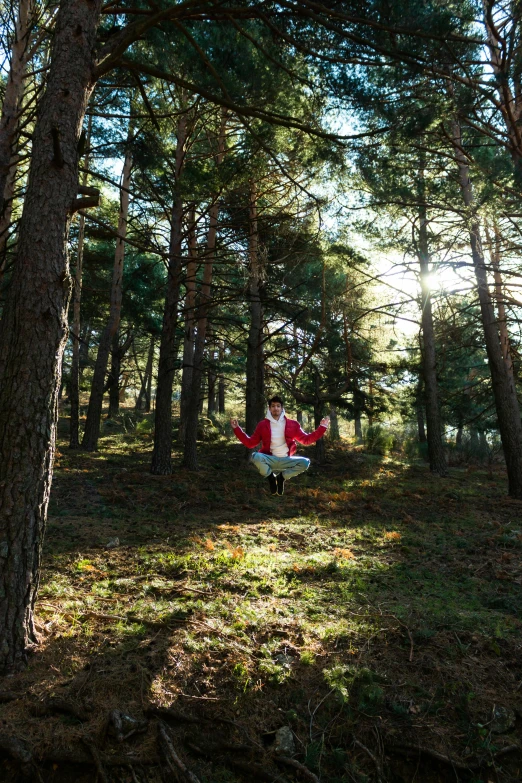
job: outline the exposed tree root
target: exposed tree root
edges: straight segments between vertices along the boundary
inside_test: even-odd
[[[306,780],[310,781],[310,783],[320,783],[319,778],[312,772],[303,764],[291,758],[282,756],[275,755],[274,759],[277,763],[287,767],[289,767],[300,772]]]
[[[515,744],[507,746],[494,753],[488,755],[488,757],[481,761],[466,761],[453,757],[448,756],[430,748],[421,745],[401,743],[392,743],[386,742],[386,747],[391,750],[405,755],[409,755],[413,753],[422,754],[461,770],[470,771],[479,769],[485,765],[489,760],[498,758],[509,753],[522,750],[520,746]]]
[[[172,771],[176,773],[180,771],[186,780],[190,783],[200,783],[196,775],[190,771],[177,754],[174,748],[172,740],[167,727],[163,722],[158,722],[158,729],[159,744],[164,754],[166,762]]]

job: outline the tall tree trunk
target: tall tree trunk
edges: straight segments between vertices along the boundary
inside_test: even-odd
[[[497,306],[498,320],[501,345],[503,357],[506,364],[507,372],[513,374],[513,368],[510,343],[504,299],[503,284],[500,268],[500,237],[498,227],[494,225],[494,240],[490,237],[487,225],[486,230],[487,239],[490,251],[490,256],[494,277],[494,286],[495,298]]]
[[[464,427],[463,426],[463,422],[461,421],[460,420],[457,428],[456,439],[456,446],[460,447],[462,446],[463,432]]]
[[[505,360],[494,310],[488,286],[487,272],[482,247],[479,222],[476,213],[468,163],[462,144],[460,125],[456,121],[453,126],[454,149],[456,158],[463,201],[469,212],[468,216],[472,257],[475,273],[483,328],[499,427],[507,469],[510,496],[522,499],[522,424],[512,368]]]
[[[155,475],[170,475],[172,471],[172,391],[178,351],[178,339],[177,335],[179,298],[181,281],[182,257],[182,238],[183,204],[179,189],[179,185],[182,174],[185,156],[185,145],[187,138],[187,114],[181,114],[178,121],[175,161],[175,191],[172,205],[167,287],[161,335],[155,410],[154,445],[150,472]]]
[[[196,230],[196,214],[195,209],[193,205],[189,214],[188,247],[188,260],[186,277],[185,314],[181,389],[180,400],[180,425],[178,433],[178,439],[182,444],[184,441],[188,406],[191,392],[194,354],[195,326],[196,283],[197,267],[197,258],[198,254]]]
[[[225,380],[224,375],[220,372],[218,383],[218,412],[221,414],[225,414]],[[222,367],[224,360],[225,353],[224,342],[222,341],[219,347],[219,359],[220,367]]]
[[[331,421],[330,432],[330,441],[340,441],[340,437],[339,424],[336,405],[332,403],[330,406],[330,417]]]
[[[101,335],[93,376],[85,428],[82,443],[82,447],[88,451],[95,451],[97,448],[100,431],[104,389],[109,357],[114,337],[120,326],[123,285],[123,272],[129,203],[129,190],[132,166],[131,139],[131,133],[129,132],[128,146],[126,151],[122,175],[122,184],[120,192],[120,206],[112,282],[110,308],[108,321]]]
[[[203,260],[204,265],[203,278],[200,293],[200,301],[198,309],[197,327],[194,351],[191,393],[187,411],[184,448],[184,465],[191,470],[198,470],[197,449],[197,438],[199,406],[201,393],[201,384],[203,373],[203,362],[207,324],[211,295],[211,286],[216,245],[217,228],[219,211],[219,205],[216,198],[209,211],[209,226],[205,254]],[[221,164],[223,159],[225,146],[225,132],[226,114],[223,110],[221,126],[218,139],[218,149],[216,158],[217,167]]]
[[[424,410],[425,412],[425,403],[423,391],[423,380],[420,374],[417,386],[415,401],[417,420],[418,439],[420,443],[425,443],[427,440],[425,429]]]
[[[79,351],[79,373],[81,378],[85,369],[89,364],[89,350],[92,333],[92,327],[90,322],[86,322],[86,324],[82,327],[81,331]]]
[[[217,411],[217,375],[215,370],[216,356],[216,352],[213,344],[208,346],[208,351],[209,363],[207,379],[207,415],[210,417]],[[208,332],[210,339],[210,326]]]
[[[373,426],[374,418],[373,419],[374,409],[374,391],[373,378],[370,376],[368,384],[368,403],[367,410],[368,420],[369,426]]]
[[[80,343],[81,315],[81,296],[83,265],[83,256],[85,229],[85,217],[82,213],[79,220],[78,243],[76,258],[76,266],[73,293],[72,353],[70,384],[70,391],[69,395],[71,408],[70,417],[70,433],[69,448],[76,449],[80,448],[79,433],[80,409],[79,387],[80,377]],[[86,139],[87,151],[85,158],[85,169],[82,179],[82,185],[86,186],[88,181],[89,155],[89,148],[92,125],[92,116],[90,114]]]
[[[113,337],[111,356],[111,367],[108,380],[109,384],[109,406],[107,418],[111,418],[119,414],[120,390],[121,361],[122,359],[119,342],[119,329]]]
[[[422,365],[424,385],[428,450],[428,455],[431,472],[443,476],[447,476],[447,468],[445,456],[437,388],[435,337],[429,281],[429,255],[426,206],[421,202],[419,213],[418,257],[420,268],[421,294],[422,352]],[[424,189],[424,173],[421,169],[419,177],[422,192]],[[424,199],[424,191],[419,195]]]
[[[249,223],[249,276],[247,294],[250,319],[247,347],[246,376],[246,432],[253,432],[257,424],[265,416],[264,381],[263,333],[263,307],[261,297],[261,293],[263,277],[263,265],[259,247],[257,203],[257,191],[255,182],[251,179],[250,186]]]
[[[363,407],[361,391],[360,392],[358,381],[356,377],[354,377],[353,405],[354,409],[354,431],[356,443],[360,445],[363,441],[361,415]]]
[[[9,235],[9,230],[11,223],[13,204],[17,174],[17,166],[18,156],[16,155],[12,158],[10,167],[5,184],[3,202],[3,211],[0,215],[0,285],[7,268],[8,259],[7,246]]]
[[[319,464],[324,463],[326,455],[324,436],[315,442],[314,453],[315,458]],[[316,430],[319,426],[324,414],[324,402],[322,400],[314,402],[314,424]]]
[[[13,202],[17,173],[18,155],[17,151],[18,141],[19,111],[21,107],[24,90],[24,77],[30,50],[29,42],[32,23],[30,16],[30,0],[20,0],[12,45],[10,68],[7,78],[0,120],[0,283],[7,265],[7,246],[9,227],[11,223]]]
[[[58,392],[60,384],[63,351],[67,338],[67,310],[72,290],[66,246],[72,206],[78,191],[78,141],[87,104],[93,85],[95,41],[102,0],[70,0],[60,5],[55,26],[52,61],[45,93],[41,101],[33,138],[31,162],[19,232],[17,258],[0,327],[0,671],[14,670],[25,661],[27,645],[35,641],[33,612],[39,581],[40,563],[54,459]]]
[[[154,347],[155,339],[153,334],[150,340],[145,373],[142,379],[140,391],[136,404],[136,410],[143,411],[147,413],[150,412],[151,398],[151,391],[154,351]]]
[[[0,124],[0,215],[4,212],[6,184],[9,174],[13,156],[16,152],[15,147],[19,118],[19,111],[24,90],[24,75],[30,49],[29,44],[30,30],[32,22],[30,18],[30,0],[20,0],[12,45],[10,67],[5,88]]]

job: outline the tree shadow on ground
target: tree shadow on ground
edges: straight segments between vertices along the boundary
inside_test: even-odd
[[[62,453],[55,486],[38,614],[44,640],[25,671],[13,679],[9,687],[28,696],[0,707],[0,718],[49,759],[45,780],[64,781],[72,769],[58,760],[55,749],[76,748],[84,735],[99,740],[110,710],[119,710],[141,720],[149,706],[173,706],[194,722],[172,721],[174,744],[202,782],[298,779],[301,772],[276,764],[273,752],[275,732],[285,725],[293,731],[296,759],[323,781],[447,781],[517,780],[520,757],[519,683],[522,678],[520,658],[520,505],[505,498],[505,476],[453,470],[448,480],[434,479],[423,464],[410,465],[398,458],[376,458],[347,447],[329,451],[327,464],[289,483],[285,497],[272,499],[259,475],[245,467],[242,448],[221,444],[202,449],[202,470],[195,475],[178,468],[172,477],[150,477],[148,441],[122,437],[105,440],[102,454]],[[89,721],[72,727],[60,717],[34,718],[31,704],[57,692],[90,708]],[[158,753],[157,729],[151,718],[147,732],[121,745],[141,756]],[[153,763],[133,768],[139,780],[160,780],[160,770]],[[100,750],[106,765],[116,740]],[[124,779],[124,771],[110,767],[110,780]]]

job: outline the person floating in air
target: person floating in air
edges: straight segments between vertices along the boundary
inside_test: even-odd
[[[252,436],[247,435],[239,425],[238,420],[233,418],[230,422],[236,437],[247,447],[253,449],[261,443],[261,449],[252,455],[252,461],[263,477],[268,479],[271,495],[283,495],[285,481],[307,470],[311,460],[302,456],[294,456],[296,449],[296,441],[304,445],[309,445],[320,439],[325,433],[329,425],[329,417],[324,417],[315,431],[309,434],[304,432],[297,421],[286,417],[282,399],[277,395],[268,400],[268,411],[265,419],[258,423]]]

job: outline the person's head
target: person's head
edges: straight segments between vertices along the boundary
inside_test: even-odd
[[[276,396],[272,397],[268,402],[270,412],[272,416],[276,419],[278,419],[282,412],[283,408],[283,402],[282,398],[276,395]]]

